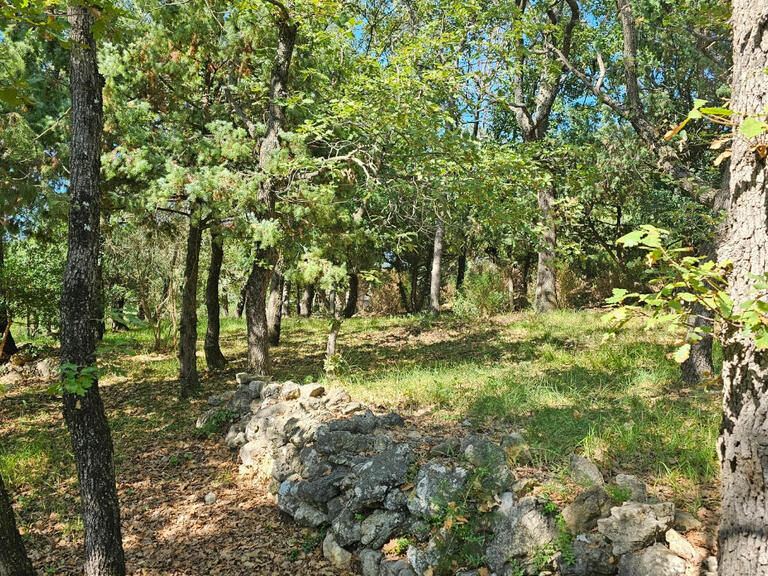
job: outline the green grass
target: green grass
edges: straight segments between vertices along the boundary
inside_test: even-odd
[[[529,313],[468,323],[448,316],[436,321],[426,316],[351,319],[343,324],[338,344],[343,366],[330,384],[344,386],[359,400],[446,423],[469,421],[489,435],[522,430],[532,447],[537,464],[556,469],[568,453],[576,450],[598,461],[602,469],[640,473],[649,483],[676,490],[681,501],[697,499],[697,487],[714,480],[717,468],[715,445],[720,419],[718,392],[702,388],[685,390],[679,379],[679,368],[669,357],[673,335],[648,333],[629,327],[605,341],[606,328],[596,312],[558,312],[541,318]],[[136,447],[156,435],[192,437],[191,424],[196,412],[175,400],[177,364],[174,350],[152,351],[152,337],[146,329],[106,334],[107,361],[123,371],[123,376],[103,379],[111,397],[110,421],[115,439],[118,471],[128,446]],[[64,430],[37,421],[58,408],[54,399],[14,411],[11,432],[0,438],[0,470],[14,486],[41,487],[71,476],[73,468]],[[275,378],[301,382],[310,379],[326,380],[322,371],[328,319],[284,319],[282,344],[273,350]],[[245,368],[244,320],[226,318],[222,323],[222,348],[230,362],[225,373],[207,374],[202,352],[197,356],[206,394],[232,387],[233,373]],[[201,345],[205,327],[204,320],[200,323]]]

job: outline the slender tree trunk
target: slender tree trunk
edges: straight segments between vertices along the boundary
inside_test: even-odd
[[[456,287],[457,291],[461,289],[463,285],[466,272],[467,262],[467,243],[466,238],[462,245],[458,260],[457,266]]]
[[[241,318],[244,311],[247,298],[247,278],[241,289],[238,301],[236,307],[236,317]]]
[[[26,553],[23,541],[18,531],[10,498],[4,486],[2,477],[0,475],[0,576],[36,576],[31,563]]]
[[[545,186],[538,192],[538,202],[541,212],[545,229],[541,241],[541,246],[538,257],[537,279],[535,301],[535,310],[539,313],[549,312],[557,308],[556,283],[556,276],[554,264],[554,257],[556,246],[556,234],[553,215],[554,192],[550,186]]]
[[[300,316],[307,318],[311,317],[315,294],[314,285],[309,284],[304,286],[300,302],[300,308],[299,312]]]
[[[359,275],[355,272],[349,273],[349,283],[346,303],[343,312],[343,318],[351,318],[357,312],[357,303],[359,295]]]
[[[719,575],[726,576],[768,574],[768,532],[765,527],[768,516],[768,352],[756,348],[754,338],[729,327],[723,336],[723,417],[720,442],[722,508],[718,539]],[[754,141],[743,136],[738,129],[744,115],[763,119],[768,101],[768,4],[763,0],[732,0],[733,52],[733,82],[731,108],[736,111],[730,171],[730,208],[718,255],[720,261],[730,260],[733,264],[729,279],[729,293],[737,311],[741,303],[752,297],[755,285],[754,275],[762,275],[768,268],[768,169],[765,158],[753,149]]]
[[[115,305],[115,317],[113,318],[114,328],[116,330],[125,331],[129,329],[128,325],[124,323],[121,319],[124,315],[125,301],[126,301],[125,294],[122,294],[116,298]]]
[[[261,265],[259,259],[254,259],[253,265],[247,281],[246,316],[248,342],[248,367],[252,373],[263,376],[269,375],[271,371],[266,311],[266,298],[272,270]]]
[[[283,286],[283,290],[281,298],[281,317],[290,317],[290,302],[291,282],[284,278]]]
[[[281,273],[276,270],[272,274],[270,281],[268,298],[267,303],[267,320],[269,345],[274,346],[279,345],[280,337],[282,314],[282,296],[283,292],[284,278]]]
[[[94,366],[96,361],[96,302],[100,213],[100,192],[99,187],[102,117],[102,78],[98,71],[96,50],[91,29],[94,17],[90,5],[71,4],[67,11],[70,25],[71,53],[70,59],[71,127],[68,232],[68,252],[61,299],[61,357],[63,363],[76,366],[78,372]],[[85,555],[84,572],[85,576],[124,576],[125,566],[121,535],[119,505],[115,483],[112,441],[95,374],[90,374],[90,384],[82,395],[72,393],[64,376],[63,413],[70,435],[79,480],[85,538]]]
[[[19,351],[8,325],[8,310],[7,303],[8,297],[7,293],[8,287],[5,279],[4,256],[4,231],[0,231],[0,334],[7,332],[5,343],[0,359],[1,362],[3,357],[9,357]]]
[[[211,243],[211,255],[206,286],[207,329],[204,344],[204,349],[207,366],[211,370],[223,369],[226,364],[226,360],[220,348],[220,313],[219,286],[223,257],[223,239],[217,226],[212,226],[210,231]]]
[[[418,254],[409,261],[410,267],[410,310],[413,314],[417,312],[422,308],[419,304],[418,289],[419,261]]]
[[[191,214],[189,223],[186,256],[182,290],[181,313],[179,332],[179,355],[180,367],[179,376],[181,397],[186,398],[196,395],[200,389],[196,358],[197,330],[197,289],[199,266],[199,258],[202,230],[195,214]]]
[[[440,312],[441,267],[441,262],[443,247],[444,224],[442,218],[437,218],[434,240],[430,284],[430,311],[433,316],[439,316]]]

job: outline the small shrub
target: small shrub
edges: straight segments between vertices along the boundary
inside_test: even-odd
[[[483,263],[472,269],[465,280],[460,293],[456,297],[452,308],[455,315],[464,318],[486,317],[507,312],[510,308],[509,296],[501,273],[496,266],[489,263]]]

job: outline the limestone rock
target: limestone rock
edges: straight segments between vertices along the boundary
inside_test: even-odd
[[[611,508],[611,517],[598,520],[598,530],[612,542],[613,553],[617,556],[638,550],[660,538],[672,525],[674,517],[674,507],[673,503],[646,504],[627,502],[623,506]]]
[[[502,492],[508,490],[515,478],[508,466],[506,453],[500,446],[481,436],[469,435],[462,440],[461,449],[463,457],[477,469],[481,469],[488,474],[482,476],[483,489],[490,492]]]
[[[360,561],[362,576],[378,576],[379,568],[383,558],[383,554],[379,550],[366,549],[358,551],[358,557]]]
[[[400,560],[394,561],[385,559],[381,561],[378,576],[417,576],[408,562],[404,560]]]
[[[301,393],[299,385],[294,382],[288,381],[282,385],[277,399],[284,400],[291,400],[296,399],[300,397]]]
[[[210,492],[204,496],[204,503],[210,505],[216,502],[217,498],[215,494],[216,493]]]
[[[498,512],[499,520],[494,531],[494,538],[486,553],[489,568],[499,576],[511,576],[518,567],[523,567],[528,575],[537,573],[534,558],[539,550],[553,541],[558,535],[555,519],[546,515],[539,508],[536,498],[532,496],[525,497],[516,502],[512,493],[504,493]]]
[[[656,544],[644,550],[625,555],[620,559],[618,574],[620,576],[684,576],[686,569],[686,562],[661,544]]]
[[[332,531],[334,532],[336,541],[342,546],[349,546],[361,541],[361,523],[353,512],[348,509],[343,509],[339,514],[334,517],[331,526]]]
[[[431,461],[424,465],[418,472],[414,480],[415,489],[408,503],[408,508],[412,514],[425,518],[432,518],[439,512],[440,508],[459,497],[467,481],[469,474],[467,470],[458,466],[448,465],[438,461]]]
[[[569,457],[569,464],[572,476],[575,481],[588,486],[594,485],[603,486],[604,480],[598,468],[589,460],[577,454],[571,454]]]
[[[241,385],[246,385],[255,380],[259,380],[261,376],[251,374],[246,372],[237,373],[235,377],[238,384]]]
[[[588,532],[596,527],[598,519],[608,516],[611,511],[611,498],[602,486],[592,486],[579,494],[574,501],[562,510],[562,516],[569,530],[575,534],[580,534]]]
[[[691,543],[684,537],[674,529],[669,529],[665,535],[665,539],[668,544],[670,551],[682,558],[691,562],[695,562],[699,558],[699,554]]]
[[[621,490],[627,492],[631,501],[643,503],[647,502],[647,489],[645,483],[636,476],[627,474],[618,474],[611,483]]]
[[[613,576],[617,572],[618,560],[613,556],[611,544],[599,532],[590,534],[581,534],[575,537],[572,543],[573,557],[573,562],[567,562],[561,557],[558,563],[561,576]]]
[[[403,523],[405,519],[405,515],[399,512],[384,510],[376,510],[362,522],[360,542],[364,545],[373,548],[381,548],[390,538]]]
[[[313,384],[307,384],[300,387],[300,396],[303,398],[319,398],[325,394],[325,387],[319,384],[315,383]]]
[[[689,512],[681,510],[676,510],[675,514],[674,525],[675,529],[681,532],[686,532],[698,529],[702,526],[702,523]]]
[[[415,457],[410,447],[406,444],[397,444],[376,454],[362,464],[355,467],[354,472],[357,478],[354,488],[355,507],[368,507],[384,501],[389,490],[406,483],[409,468]]]

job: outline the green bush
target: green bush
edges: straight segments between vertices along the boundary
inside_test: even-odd
[[[488,263],[481,263],[470,270],[466,277],[463,285],[453,304],[453,313],[460,317],[467,318],[487,317],[509,311],[510,307],[509,295],[500,271],[495,265]]]

